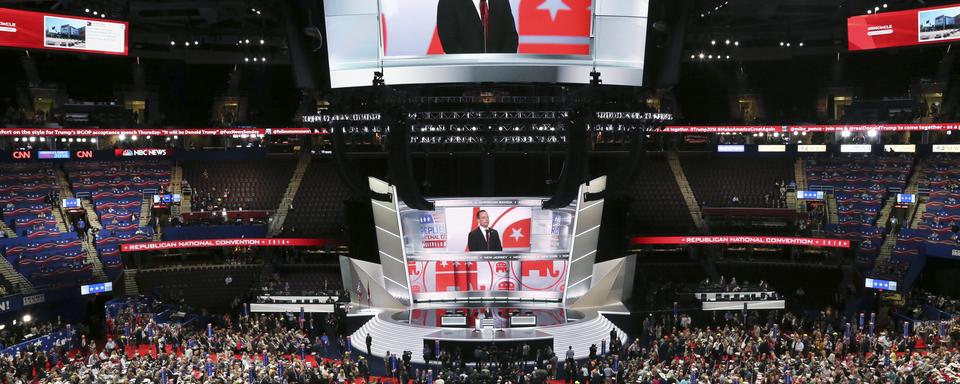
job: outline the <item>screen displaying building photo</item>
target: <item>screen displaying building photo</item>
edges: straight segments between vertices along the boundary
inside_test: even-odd
[[[591,53],[592,0],[488,0],[482,1],[458,0],[381,0],[384,56],[391,57],[455,54],[478,54],[487,53],[510,54],[586,55]]]
[[[919,41],[923,42],[928,41],[960,40],[960,6],[938,9],[919,12]]]
[[[84,20],[47,16],[44,20],[45,37],[44,46],[49,47],[84,49],[86,48],[86,35],[88,27],[92,22]]]
[[[121,22],[92,20],[55,16],[43,15],[44,33],[43,46],[47,48],[117,54],[124,54],[127,50],[126,38],[127,38],[126,24]]]

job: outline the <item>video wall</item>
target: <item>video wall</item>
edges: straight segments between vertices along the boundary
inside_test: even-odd
[[[883,12],[852,17],[848,19],[848,49],[852,51],[939,43],[946,42],[960,41],[960,4],[954,4],[945,6],[890,12]]]
[[[552,210],[541,209],[541,199],[507,199],[448,199],[435,201],[436,209],[432,211],[418,211],[402,206],[399,212],[407,266],[407,275],[414,298],[440,298],[437,293],[479,292],[479,296],[493,296],[506,292],[536,292],[536,298],[561,299],[566,283],[570,250],[572,245],[575,207]]]
[[[324,3],[332,88],[370,86],[374,71],[382,70],[386,84],[456,83],[460,82],[587,83],[592,69],[596,67],[606,84],[642,86],[649,0],[490,0],[485,2],[461,0],[333,0]]]
[[[7,47],[69,51],[87,53],[96,53],[118,55],[128,55],[128,23],[102,19],[78,17],[0,8],[0,47]]]

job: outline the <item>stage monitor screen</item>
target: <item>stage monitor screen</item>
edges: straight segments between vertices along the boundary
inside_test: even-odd
[[[332,0],[324,2],[331,81],[332,88],[370,86],[376,71],[382,71],[387,85],[435,83],[488,82],[531,83],[589,83],[592,69],[600,72],[604,84],[642,86],[649,0],[489,0],[483,8],[481,2],[445,0]]]
[[[960,41],[960,4],[892,12],[882,12],[852,17],[848,19],[848,49],[853,51],[952,42]]]
[[[882,280],[878,279],[866,278],[865,281],[865,287],[875,289],[890,291],[897,291],[897,281],[892,281]]]
[[[551,210],[541,209],[542,199],[510,198],[476,198],[472,199],[441,199],[435,201],[436,209],[432,211],[412,210],[401,204],[400,216],[408,278],[414,299],[449,299],[465,297],[520,297],[550,300],[562,299],[565,288],[570,251],[573,243],[573,229],[575,217],[575,206]]]
[[[109,292],[113,291],[112,282],[107,282],[103,283],[100,283],[88,285],[81,285],[81,295],[97,294],[102,293]]]
[[[912,194],[904,194],[900,193],[902,194],[897,194],[896,200],[897,204],[911,204],[916,202],[916,195]]]
[[[95,53],[117,55],[128,55],[128,23],[103,19],[61,15],[0,8],[0,47],[55,50],[82,53]]]
[[[158,194],[153,196],[153,203],[156,204],[167,205],[181,203],[181,194]]]
[[[797,199],[802,200],[824,200],[824,191],[813,191],[797,190],[796,195]]]

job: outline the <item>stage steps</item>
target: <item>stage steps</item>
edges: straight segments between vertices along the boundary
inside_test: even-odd
[[[88,199],[81,199],[81,206],[84,210],[86,214],[86,221],[88,226],[94,228],[98,230],[102,230],[102,226],[93,205],[92,201]]]
[[[153,195],[143,195],[142,198],[139,215],[139,227],[146,227],[148,226],[151,215],[153,203]]]
[[[92,238],[88,235],[82,242],[82,247],[86,254],[87,263],[91,264],[92,266],[94,277],[99,281],[108,281],[108,278],[103,267],[103,265],[100,259]]]
[[[440,330],[440,328],[430,328],[399,324],[381,319],[378,314],[351,335],[351,343],[353,348],[365,355],[366,351],[365,339],[369,333],[372,337],[371,351],[375,356],[384,357],[387,351],[398,354],[405,350],[412,351],[412,361],[423,364],[423,339],[429,335]],[[615,329],[621,340],[626,340],[627,334],[603,316],[598,314],[591,318],[561,326],[540,327],[539,330],[554,337],[554,352],[560,356],[564,355],[568,347],[572,346],[577,360],[589,357],[589,349],[592,344],[596,344],[599,353],[602,341],[606,340],[608,350],[610,343],[609,336],[611,329]]]
[[[5,221],[1,220],[0,221],[0,229],[4,234],[6,238],[9,238],[18,237],[16,233],[7,225]]]
[[[798,157],[795,163],[794,169],[796,186],[796,190],[807,190],[807,184],[805,172],[805,163],[803,157]]]
[[[827,215],[826,213],[827,224],[838,224],[839,220],[838,209],[836,199],[833,193],[829,193],[826,197]]]
[[[55,206],[52,210],[52,214],[56,222],[56,226],[59,231],[64,233],[67,232],[72,232],[72,230],[68,230],[64,215],[61,212],[61,208]]]
[[[136,279],[137,269],[125,269],[123,273],[124,275],[124,293],[128,296],[136,296],[140,294],[139,288]]]
[[[677,184],[683,196],[689,212],[693,221],[698,229],[702,231],[705,228],[699,204],[694,193],[682,168],[678,155],[674,150],[668,153],[668,163],[671,169]]]
[[[916,206],[913,211],[909,225],[910,228],[916,229],[920,223],[923,215],[926,211],[926,204],[930,198],[927,197],[921,198],[918,194],[917,198],[917,202]],[[906,227],[907,224],[903,225]]]
[[[806,204],[797,199],[797,191],[806,190],[807,185],[804,167],[805,167],[803,158],[798,157],[795,162],[794,167],[795,181],[796,187],[795,191],[787,193],[787,207],[800,213],[805,213],[807,210]]]
[[[296,167],[287,188],[273,217],[273,220],[270,222],[267,237],[274,237],[281,233],[290,206],[293,202],[296,195],[299,190],[306,171],[312,159],[312,154],[305,150],[301,154]]]
[[[0,275],[11,284],[15,292],[28,293],[36,292],[31,283],[21,274],[15,270],[14,266],[4,257],[0,257]]]

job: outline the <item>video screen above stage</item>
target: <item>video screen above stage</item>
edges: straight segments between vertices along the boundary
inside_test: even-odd
[[[456,299],[469,297],[486,298],[506,297],[551,300],[561,300],[566,283],[568,264],[573,238],[575,206],[561,209],[547,210],[541,208],[542,199],[457,199],[435,200],[435,211],[419,211],[400,206],[400,214],[409,283],[414,300]]]
[[[589,73],[595,69],[603,74],[603,84],[641,86],[643,81],[649,0],[491,0],[485,1],[423,0],[341,0],[324,2],[327,47],[332,88],[370,86],[375,71],[382,72],[385,82],[390,85],[436,83],[493,82],[538,83],[589,83]]]

